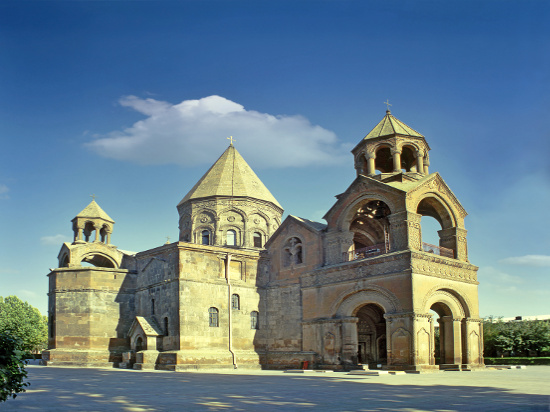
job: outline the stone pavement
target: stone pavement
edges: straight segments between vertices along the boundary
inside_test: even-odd
[[[114,369],[83,369],[28,366],[31,385],[27,392],[0,405],[0,411],[258,411],[482,411],[550,411],[550,366],[532,366],[522,370],[492,370],[469,372],[443,372],[417,375],[375,376],[348,375],[340,372],[322,373],[287,374],[280,371],[220,371],[180,373],[176,372],[120,370]]]

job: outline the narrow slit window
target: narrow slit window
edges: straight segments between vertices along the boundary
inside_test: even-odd
[[[257,311],[253,311],[250,315],[251,323],[251,329],[259,329],[259,325],[258,320],[259,315]]]
[[[202,238],[202,239],[201,243],[204,245],[209,245],[210,243],[210,232],[207,230],[203,230],[201,234]]]
[[[231,305],[232,309],[239,310],[240,308],[240,298],[238,294],[233,294],[231,300]]]
[[[253,241],[254,247],[256,247],[260,248],[263,246],[262,243],[262,237],[261,233],[257,232],[256,231],[253,235]]]

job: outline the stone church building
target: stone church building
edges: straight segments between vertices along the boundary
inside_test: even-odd
[[[290,215],[282,222],[283,209],[232,144],[176,206],[179,214],[179,241],[137,253],[125,252],[110,243],[115,222],[94,200],[72,220],[74,242],[64,243],[58,257],[60,266],[49,273],[49,349],[42,355],[47,365],[115,366],[142,369],[184,370],[227,367],[298,368],[307,361],[310,368],[351,369],[370,364],[382,364],[389,369],[418,370],[443,368],[464,369],[482,366],[482,326],[478,311],[477,267],[469,263],[464,219],[467,213],[439,174],[429,172],[429,146],[424,136],[394,117],[388,110],[382,120],[352,150],[357,177],[324,215],[325,224]],[[423,243],[420,217],[433,216],[441,226],[438,245]],[[435,331],[438,326],[440,338],[436,349]]]

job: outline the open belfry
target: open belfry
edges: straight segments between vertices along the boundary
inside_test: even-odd
[[[283,209],[232,144],[176,206],[179,214],[179,241],[137,253],[124,251],[111,244],[114,222],[94,200],[73,219],[74,242],[63,244],[58,257],[60,266],[49,273],[49,348],[42,356],[47,365],[106,366],[141,369],[182,370],[241,367],[274,369],[301,368],[307,361],[308,368],[346,370],[382,364],[387,369],[416,371],[442,369],[470,369],[482,366],[482,326],[478,311],[477,267],[468,261],[465,210],[438,173],[429,173],[429,146],[424,136],[395,118],[388,109],[384,118],[352,149],[357,176],[324,217],[326,224],[289,215],[281,222]],[[422,242],[421,216],[435,218],[440,225],[438,246]]]

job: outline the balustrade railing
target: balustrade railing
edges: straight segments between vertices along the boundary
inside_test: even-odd
[[[423,242],[422,247],[424,252],[432,253],[441,256],[451,258],[455,258],[454,251],[455,250],[447,248],[439,246],[438,246]]]
[[[343,257],[344,261],[351,261],[361,259],[368,258],[380,255],[387,253],[387,249],[385,243],[380,243],[382,244],[378,244],[362,248],[353,250],[348,252],[344,252]]]

